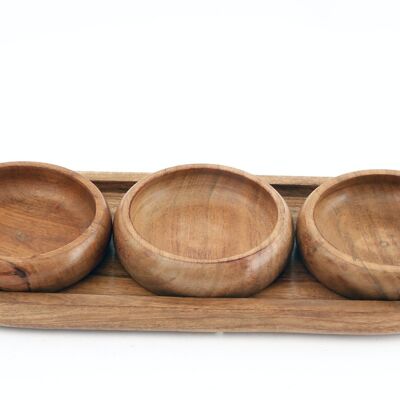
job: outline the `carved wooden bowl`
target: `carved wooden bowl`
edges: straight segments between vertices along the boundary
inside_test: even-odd
[[[207,297],[216,296],[248,296],[268,286],[281,272],[292,248],[293,236],[291,215],[285,202],[271,186],[263,183],[257,178],[241,171],[226,167],[211,165],[187,165],[167,169],[151,175],[131,188],[124,197],[116,214],[114,225],[114,235],[117,252],[122,263],[134,279],[149,290],[161,294]]]
[[[57,166],[39,163],[20,162],[0,164],[0,289],[12,291],[55,291],[75,283],[87,274],[101,259],[108,243],[111,231],[111,219],[108,207],[100,191],[88,180],[77,173]]]
[[[308,267],[318,280],[331,289],[347,297],[363,299],[400,299],[400,171],[375,170],[350,173],[331,180],[322,185],[313,192],[306,201],[299,216],[297,233],[301,251]]]

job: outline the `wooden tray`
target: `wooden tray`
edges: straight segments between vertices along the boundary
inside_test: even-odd
[[[183,298],[156,296],[136,284],[126,273],[116,258],[112,243],[105,259],[87,278],[73,286],[58,293],[24,293],[0,292],[0,325],[11,327],[58,329],[115,330],[158,331],[253,332],[282,332],[348,334],[391,334],[400,332],[400,303],[396,301],[362,301],[348,300],[323,287],[306,271],[295,248],[291,261],[279,279],[265,290],[251,298],[215,299]],[[309,193],[328,178],[286,177],[262,176],[266,181],[274,186],[284,197],[288,203],[295,219],[302,204]],[[135,182],[148,174],[136,173],[84,173],[102,190],[113,213],[123,195]]]

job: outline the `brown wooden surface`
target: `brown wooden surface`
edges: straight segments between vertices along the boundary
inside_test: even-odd
[[[181,331],[273,332],[331,333],[336,334],[387,334],[400,332],[400,303],[395,301],[363,301],[347,300],[321,285],[306,271],[296,249],[289,264],[276,282],[254,297],[241,299],[209,299],[166,297],[153,295],[132,280],[116,259],[111,244],[107,257],[101,265],[82,281],[60,293],[49,294],[35,293],[16,293],[0,292],[0,325],[6,326],[57,329]],[[265,177],[266,181],[272,183],[284,197],[288,203],[294,218],[296,218],[300,207],[309,193],[327,178]],[[86,173],[102,190],[113,213],[122,196],[132,183],[147,175],[143,174],[111,173]]]
[[[293,226],[289,208],[277,191],[263,181],[245,172],[228,167],[206,164],[194,164],[168,168],[151,175],[132,187],[123,198],[114,217],[114,244],[121,263],[136,282],[155,293],[162,295],[181,295],[193,297],[247,297],[265,288],[280,275],[290,255],[293,245]]]
[[[102,194],[92,182],[78,173],[54,165],[32,162],[0,163],[0,290],[19,291],[54,291],[67,287],[83,278],[97,265],[104,255],[111,232],[111,216]]]
[[[340,294],[355,299],[384,300],[400,300],[400,171],[378,170],[371,170],[349,173],[330,180],[322,185],[309,196],[300,214],[298,222],[298,242],[305,261],[310,271],[325,285]]]

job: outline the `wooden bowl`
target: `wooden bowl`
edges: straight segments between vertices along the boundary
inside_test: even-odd
[[[57,166],[39,163],[18,162],[0,164],[0,289],[12,291],[55,291],[75,283],[87,274],[101,259],[110,238],[111,226],[111,219],[108,207],[100,191],[89,180],[74,172]]]
[[[297,235],[303,257],[309,269],[320,282],[338,293],[351,298],[368,299],[400,299],[400,171],[374,170],[347,174],[328,181],[315,190],[306,201],[299,216]]]
[[[114,235],[117,252],[122,263],[134,279],[143,286],[158,294],[206,297],[217,296],[248,296],[259,291],[271,283],[281,272],[292,248],[293,234],[291,215],[285,202],[271,186],[246,173],[231,168],[213,165],[188,165],[170,168],[151,175],[131,188],[124,197],[116,214],[114,225]]]

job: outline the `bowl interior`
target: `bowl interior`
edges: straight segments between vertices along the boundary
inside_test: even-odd
[[[179,256],[193,259],[212,260],[240,255],[258,246],[270,235],[277,222],[278,210],[274,200],[270,193],[261,185],[244,176],[223,170],[204,168],[196,168],[187,170],[180,170],[166,174],[150,181],[134,196],[130,208],[130,217],[133,227],[141,237],[159,249]]]
[[[334,186],[317,202],[314,211],[314,218],[317,227],[324,238],[339,250],[349,255],[354,259],[380,264],[400,265],[400,177],[389,175],[374,175],[357,177]]]
[[[44,167],[20,166],[0,169],[0,256],[29,257],[51,251],[69,243],[79,236],[91,223],[95,215],[95,202],[88,189],[78,182],[66,175]]]

